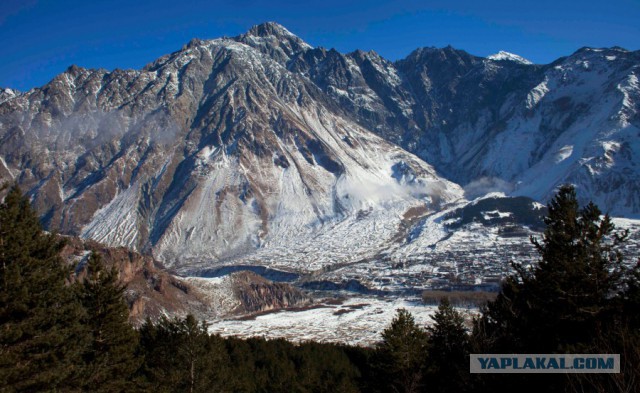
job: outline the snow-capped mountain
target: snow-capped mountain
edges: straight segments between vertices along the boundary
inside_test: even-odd
[[[512,56],[481,58],[450,48],[419,48],[403,60],[393,63],[372,52],[341,53],[311,46],[277,23],[265,23],[235,38],[196,40],[138,70],[90,70],[73,66],[44,86],[23,93],[5,90],[0,95],[0,177],[18,182],[31,196],[47,228],[151,253],[170,267],[193,273],[219,263],[283,264],[309,273],[398,252],[405,257],[428,249],[450,235],[444,213],[492,190],[545,202],[559,183],[575,182],[582,196],[593,198],[603,209],[619,215],[640,216],[638,158],[639,92],[637,76],[640,54],[616,48],[599,50],[585,49],[545,66],[527,64]]]
[[[532,62],[518,55],[509,52],[503,51],[499,51],[498,53],[488,56],[487,59],[498,61],[502,60],[503,61],[510,61],[522,64],[529,65],[533,64]]]
[[[28,188],[48,227],[104,242],[152,252],[169,266],[182,266],[204,261],[230,260],[261,248],[299,244],[301,236],[311,239],[337,225],[399,221],[398,213],[418,205],[432,211],[463,196],[460,186],[439,177],[427,163],[356,124],[345,111],[302,74],[289,71],[282,63],[299,51],[311,48],[276,24],[258,26],[236,39],[193,41],[179,52],[163,57],[139,71],[107,71],[70,68],[41,89],[36,89],[10,100],[2,106],[2,155],[8,172]]]

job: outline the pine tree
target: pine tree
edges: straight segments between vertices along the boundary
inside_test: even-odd
[[[427,333],[416,324],[413,316],[406,309],[398,309],[396,315],[389,326],[382,333],[383,341],[378,345],[377,366],[388,387],[388,391],[406,392],[417,392],[421,386],[427,346]]]
[[[123,297],[124,287],[117,282],[118,274],[114,267],[108,270],[104,268],[100,255],[94,252],[90,255],[87,265],[87,276],[82,283],[78,285],[78,294],[86,312],[82,322],[87,327],[89,335],[87,345],[83,354],[85,365],[83,372],[83,389],[94,392],[110,392],[131,391],[133,387],[132,378],[142,362],[136,355],[138,340],[137,333],[128,322],[129,311]]]
[[[562,186],[548,206],[548,215],[545,220],[546,228],[541,240],[535,238],[531,239],[541,258],[533,267],[513,263],[516,273],[507,278],[498,297],[482,310],[482,315],[474,324],[474,351],[501,353],[622,353],[635,339],[630,347],[640,345],[637,333],[639,327],[634,325],[637,319],[628,313],[637,307],[635,288],[640,277],[640,265],[631,268],[625,264],[621,250],[628,237],[628,231],[617,232],[608,215],[602,216],[600,211],[592,202],[580,210],[573,186]],[[552,376],[535,378],[515,377],[492,381],[506,389],[526,385],[533,389],[544,387],[549,390],[563,391],[566,380]],[[630,369],[637,369],[637,365],[630,365]]]
[[[203,366],[205,362],[205,351],[208,339],[207,324],[203,321],[201,325],[190,313],[179,326],[181,328],[182,342],[178,350],[188,370],[188,389],[190,393],[194,392],[202,379]]]
[[[79,322],[82,311],[72,291],[65,283],[70,273],[58,255],[64,244],[53,235],[44,233],[28,199],[24,197],[17,186],[11,188],[0,206],[0,391],[15,391],[73,390],[77,385],[83,334],[83,329]]]
[[[462,315],[454,309],[447,298],[443,298],[440,303],[436,312],[432,317],[434,324],[426,328],[429,335],[428,367],[430,391],[449,392],[460,392],[468,381],[468,367],[469,339]]]
[[[546,227],[541,241],[532,237],[532,242],[540,254],[540,261],[532,268],[515,263],[516,274],[506,281],[498,298],[485,309],[485,320],[487,327],[501,337],[495,337],[513,350],[558,351],[585,342],[602,332],[603,324],[616,312],[618,296],[625,287],[629,273],[620,250],[629,235],[625,232],[617,232],[608,215],[601,218],[601,211],[591,203],[580,210],[573,186],[563,186],[549,205],[549,213],[545,221]]]
[[[558,339],[570,343],[569,336],[578,341],[584,338],[576,334],[576,329],[592,333],[599,329],[598,323],[611,311],[612,301],[622,288],[627,273],[620,247],[628,238],[627,232],[616,233],[608,214],[601,219],[601,211],[592,203],[578,211],[574,188],[563,186],[549,207],[549,214],[545,222],[547,226],[541,242],[534,238],[532,241],[542,258],[531,275],[521,274],[538,304],[538,310],[544,320],[550,323],[549,329],[556,330],[560,328]]]
[[[295,375],[301,391],[320,393],[326,393],[341,392],[346,393],[359,391],[355,382],[358,372],[347,356],[342,348],[336,345],[328,344],[322,344],[314,342],[306,342],[296,346],[288,342],[290,347],[289,351],[295,365],[296,369]]]
[[[161,392],[200,392],[223,391],[229,378],[227,374],[228,356],[221,340],[216,336],[209,336],[206,323],[199,323],[192,315],[188,315],[183,319],[176,318],[170,319],[163,317],[156,323],[147,320],[140,330],[141,346],[144,352],[145,364],[145,372],[154,390]]]

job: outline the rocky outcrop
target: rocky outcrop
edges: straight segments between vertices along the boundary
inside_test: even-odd
[[[77,266],[72,279],[82,281],[86,275],[85,263],[91,252],[96,252],[100,254],[104,263],[107,268],[115,267],[118,272],[118,278],[120,283],[125,286],[124,296],[130,310],[130,321],[137,326],[147,318],[154,320],[163,315],[170,316],[183,316],[190,313],[201,319],[206,319],[212,316],[213,312],[203,293],[197,288],[180,278],[167,272],[159,263],[149,256],[144,256],[138,253],[122,247],[109,247],[93,241],[84,241],[78,238],[67,238],[68,244],[62,251],[62,255],[68,262]]]
[[[104,263],[107,268],[116,267],[119,281],[125,288],[124,296],[130,310],[130,322],[137,326],[149,317],[153,321],[161,316],[180,317],[191,313],[199,319],[208,320],[234,315],[273,310],[302,305],[309,302],[310,298],[298,289],[288,284],[272,282],[254,273],[246,271],[237,272],[218,280],[199,279],[194,277],[184,278],[172,274],[150,256],[145,256],[123,247],[109,247],[93,241],[86,241],[73,237],[68,237],[66,246],[62,252],[62,257],[70,264],[76,267],[72,280],[82,281],[86,276],[86,261],[92,251],[100,254]]]
[[[265,279],[255,273],[248,271],[244,271],[231,274],[235,294],[241,303],[237,312],[244,313],[251,313],[274,310],[305,305],[310,302],[310,298],[297,288],[285,283],[275,283]]]

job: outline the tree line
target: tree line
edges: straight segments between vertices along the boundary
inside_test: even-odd
[[[629,233],[616,230],[608,216],[603,216],[594,204],[579,208],[573,187],[563,186],[549,205],[546,229],[540,239],[531,239],[541,258],[532,266],[513,263],[515,273],[506,279],[499,294],[480,308],[480,314],[470,325],[445,297],[441,300],[430,327],[418,326],[412,315],[402,308],[382,333],[380,343],[372,348],[310,342],[295,344],[282,340],[224,338],[208,333],[207,324],[190,316],[147,321],[136,330],[128,322],[128,311],[115,269],[106,268],[98,254],[91,254],[86,263],[87,277],[80,282],[69,280],[76,266],[66,265],[59,255],[65,241],[44,232],[28,200],[16,186],[11,188],[0,206],[0,392],[364,392],[540,392],[640,392],[640,262],[632,266],[621,254]],[[477,375],[468,373],[470,353],[620,353],[623,367],[620,374],[518,374]]]

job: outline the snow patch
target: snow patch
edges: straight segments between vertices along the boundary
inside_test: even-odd
[[[500,218],[507,218],[512,216],[512,212],[502,212],[498,210],[496,210],[492,211],[482,212],[483,216],[483,219],[489,221],[497,217]]]
[[[138,240],[138,218],[137,207],[140,196],[138,184],[134,184],[123,192],[119,193],[111,202],[102,208],[96,211],[91,222],[84,227],[80,237],[87,239],[90,238],[99,242],[114,246],[123,246],[136,249]]]
[[[15,175],[12,170],[11,170],[2,156],[0,156],[0,164],[6,169],[10,176],[12,180],[15,179]]]
[[[638,78],[636,75],[632,73],[626,78],[624,82],[620,83],[617,88],[623,95],[622,105],[623,107],[620,113],[620,119],[622,127],[626,127],[630,125],[630,120],[635,112],[636,111],[634,103],[634,95],[637,97],[640,86]]]
[[[566,145],[561,148],[556,154],[554,161],[556,164],[561,162],[572,156],[574,148],[574,146],[570,145]]]
[[[539,210],[546,208],[546,206],[544,204],[537,202],[534,201],[532,204],[534,209]]]
[[[204,303],[211,305],[211,311],[218,316],[222,316],[227,315],[232,312],[241,305],[240,300],[234,295],[234,285],[231,276],[226,276],[215,278],[191,277],[185,277],[184,280],[198,289],[203,295]]]
[[[436,312],[437,306],[425,306],[417,299],[400,298],[396,299],[384,299],[368,297],[354,297],[348,299],[341,304],[321,303],[303,310],[286,310],[260,315],[251,320],[224,320],[210,321],[209,332],[213,334],[219,334],[223,336],[250,337],[264,337],[268,339],[282,338],[295,342],[313,341],[365,346],[373,345],[381,340],[381,332],[391,323],[397,309],[403,308],[410,312],[420,326],[430,325],[434,322],[430,317]],[[470,315],[469,310],[461,309],[465,314]]]
[[[526,101],[526,108],[530,110],[534,108],[545,96],[549,91],[548,82],[548,78],[545,78],[545,80],[532,89],[527,96]]]

